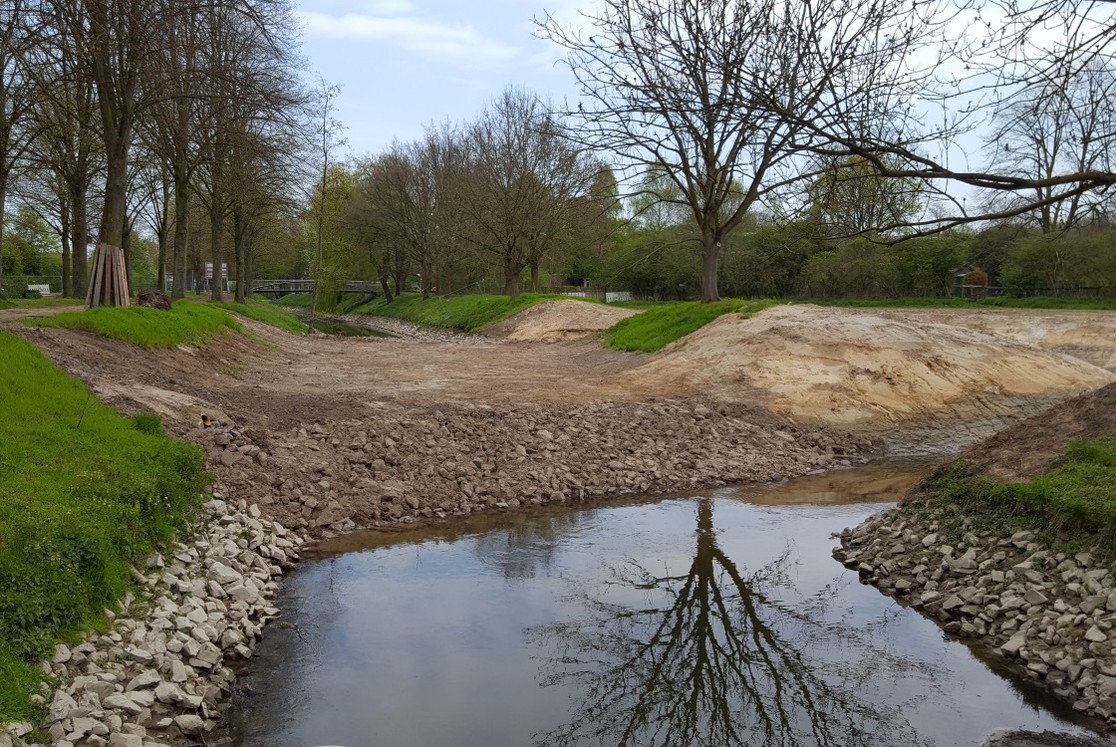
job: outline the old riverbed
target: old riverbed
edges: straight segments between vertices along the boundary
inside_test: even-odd
[[[943,635],[934,623],[874,590],[831,559],[832,533],[857,524],[896,499],[927,467],[883,464],[794,480],[778,486],[731,488],[658,500],[487,517],[400,534],[356,534],[322,545],[286,582],[277,605],[283,609],[241,683],[243,693],[227,730],[208,743],[271,745],[585,745],[589,744],[976,745],[999,729],[1053,729],[1085,733],[1071,710],[982,660],[981,653]]]

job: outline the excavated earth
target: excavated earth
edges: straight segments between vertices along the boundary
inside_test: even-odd
[[[1010,424],[1116,381],[1116,313],[1088,312],[879,312],[800,306],[775,307],[746,319],[731,314],[652,356],[602,349],[596,331],[615,323],[618,309],[564,301],[534,308],[490,330],[491,337],[432,334],[389,322],[394,338],[342,338],[323,335],[291,335],[245,319],[250,336],[226,335],[205,346],[149,351],[79,331],[26,327],[0,311],[0,324],[28,339],[123,412],[158,411],[171,432],[201,444],[218,479],[215,491],[234,505],[258,504],[265,519],[310,537],[552,503],[571,503],[637,494],[659,494],[732,482],[767,481],[856,464],[885,452],[951,453]],[[1001,469],[1039,469],[1060,454],[1065,444],[1031,424],[986,450],[991,474],[996,453],[1003,453]],[[1093,433],[1110,426],[1094,404],[1071,405],[1043,423],[1053,430]],[[218,421],[213,428],[201,428],[202,414]]]
[[[149,351],[79,331],[8,325],[125,412],[151,410],[161,414],[171,431],[204,445],[226,496],[260,503],[268,517],[316,533],[600,496],[663,492],[733,481],[768,480],[853,464],[888,447],[893,451],[950,452],[1075,395],[1115,382],[1116,374],[1101,365],[1116,360],[1116,314],[1103,312],[909,313],[905,315],[802,305],[775,307],[747,318],[729,314],[652,356],[603,349],[594,331],[629,312],[597,304],[571,301],[542,304],[501,323],[491,337],[425,333],[395,323],[391,339],[292,335],[246,320],[251,336],[227,335],[204,347]],[[977,329],[999,319],[997,329],[1026,330],[1028,338]],[[217,428],[200,428],[202,414],[218,420]],[[1033,444],[1028,459],[1043,453],[1042,444]],[[1086,350],[1093,363],[1074,356]]]

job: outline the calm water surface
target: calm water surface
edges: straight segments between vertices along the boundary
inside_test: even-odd
[[[895,498],[924,470],[884,465],[760,488],[729,489],[705,495],[532,515],[507,515],[413,534],[355,536],[325,547],[284,582],[282,623],[273,624],[244,682],[250,689],[225,740],[251,746],[515,747],[747,745],[756,746],[976,745],[1000,728],[1078,730],[1023,684],[996,674],[961,643],[947,640],[936,626],[867,586],[831,558],[832,532],[857,524]]]

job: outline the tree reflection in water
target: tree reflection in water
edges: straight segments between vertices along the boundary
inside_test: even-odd
[[[684,747],[701,745],[832,746],[923,744],[902,714],[902,703],[886,705],[867,702],[856,691],[864,682],[911,675],[914,668],[931,677],[925,666],[902,660],[885,650],[866,651],[868,633],[812,622],[802,613],[768,599],[764,593],[784,577],[790,552],[746,579],[718,545],[714,534],[712,500],[698,499],[696,553],[685,576],[656,576],[633,564],[634,572],[616,574],[614,584],[644,593],[651,603],[643,608],[583,595],[592,614],[585,620],[546,626],[530,632],[553,653],[542,673],[544,686],[575,680],[585,693],[569,724],[535,738],[538,747],[592,744]],[[824,660],[811,661],[810,652],[824,653]],[[840,656],[851,647],[858,649],[853,656]]]
[[[498,531],[489,531],[478,536],[475,541],[475,554],[483,563],[499,570],[505,579],[531,579],[551,573],[560,549],[569,538],[585,521],[586,513],[568,511],[561,514],[540,518],[525,516]]]

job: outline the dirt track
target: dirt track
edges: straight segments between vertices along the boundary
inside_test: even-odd
[[[171,430],[204,444],[227,492],[263,501],[272,515],[294,524],[337,531],[361,525],[614,494],[662,492],[732,480],[766,480],[856,462],[871,451],[868,439],[904,433],[909,444],[955,435],[954,447],[1060,400],[1116,380],[1111,371],[1062,352],[1086,350],[1097,363],[1116,361],[1116,314],[999,312],[995,334],[985,312],[868,312],[787,305],[745,319],[730,315],[653,356],[604,350],[593,336],[557,343],[473,339],[441,341],[291,335],[247,321],[257,340],[227,336],[206,347],[151,352],[73,331],[16,329],[124,411],[148,409],[162,413]],[[562,339],[589,334],[594,326],[579,315],[585,305],[560,303],[503,324],[504,336]],[[197,427],[202,412],[218,419],[224,426],[204,431]],[[1026,331],[1035,344],[1000,333],[1007,327]]]

